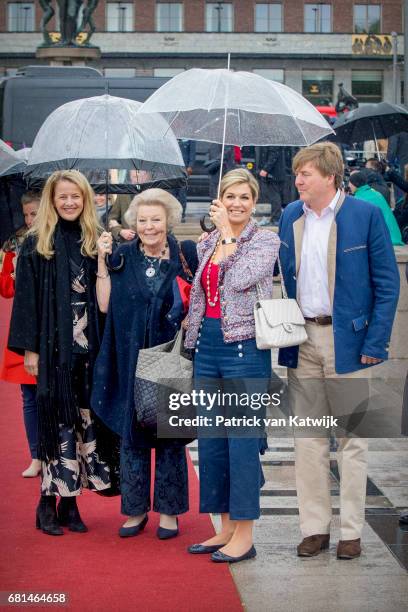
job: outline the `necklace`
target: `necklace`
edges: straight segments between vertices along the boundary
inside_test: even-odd
[[[214,262],[217,250],[220,243],[220,238],[216,245],[213,253],[209,261],[207,269],[206,277],[207,301],[210,307],[215,307],[218,300],[219,300],[219,296],[218,279],[217,280],[217,285],[215,294],[213,300],[211,300],[210,284],[211,268]]]
[[[158,262],[158,269],[160,268],[160,264],[161,260],[164,256],[168,247],[167,241],[164,248],[161,252],[159,258],[152,258],[147,256],[144,249],[144,246],[141,242],[140,248],[143,255],[149,266],[146,268],[145,274],[148,278],[152,278],[156,274],[155,263]]]

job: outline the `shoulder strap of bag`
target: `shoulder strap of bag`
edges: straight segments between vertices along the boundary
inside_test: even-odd
[[[180,242],[178,242],[179,254],[183,269],[188,281],[190,282],[193,280],[194,276],[189,267],[186,259],[182,251],[182,248]]]
[[[282,271],[281,264],[279,256],[278,255],[278,259],[277,259],[280,277],[280,279],[281,291],[283,299],[288,299],[288,297],[284,280],[284,277]],[[259,283],[257,283],[256,286],[258,300],[263,299],[263,296],[261,288]]]

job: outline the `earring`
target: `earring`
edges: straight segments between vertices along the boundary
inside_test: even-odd
[[[255,206],[252,210],[252,214],[255,215],[256,211],[256,210]]]

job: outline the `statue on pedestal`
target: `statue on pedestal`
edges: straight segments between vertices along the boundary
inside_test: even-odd
[[[44,13],[42,18],[40,27],[44,38],[43,46],[71,47],[82,46],[77,43],[76,39],[78,34],[85,31],[88,25],[89,29],[84,45],[88,46],[91,37],[95,30],[95,26],[92,15],[98,4],[99,0],[88,0],[83,12],[82,21],[78,28],[78,18],[80,9],[83,4],[83,0],[57,0],[59,12],[60,29],[61,37],[58,42],[53,42],[47,29],[47,25],[54,15],[55,12],[51,4],[51,0],[39,0],[40,5]]]

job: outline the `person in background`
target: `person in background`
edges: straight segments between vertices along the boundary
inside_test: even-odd
[[[215,143],[211,143],[208,152],[208,159],[204,164],[208,173],[210,182],[209,189],[209,195],[211,199],[217,198],[217,193],[219,181],[221,159],[222,145]],[[222,175],[234,168],[236,164],[235,157],[235,147],[227,145],[224,150],[224,155],[222,171]]]
[[[122,243],[133,240],[136,235],[135,233],[128,225],[125,218],[126,213],[134,196],[129,194],[119,194],[110,211],[109,218],[109,230],[117,243]],[[130,169],[128,180],[132,185],[148,182],[151,178],[150,174],[144,170]]]
[[[193,167],[195,162],[196,156],[196,142],[192,140],[184,139],[179,139],[179,144],[183,159],[186,169],[188,176],[191,176],[193,172]],[[186,186],[176,189],[172,190],[172,194],[178,199],[182,206],[182,213],[181,222],[185,223],[186,218],[187,202],[187,191],[188,187]]]
[[[391,192],[389,187],[384,176],[384,165],[381,161],[376,158],[371,158],[366,161],[365,166],[365,170],[363,169],[359,170],[366,173],[367,180],[367,184],[374,189],[380,193],[384,197],[390,207],[391,203]]]
[[[263,226],[278,223],[285,200],[286,163],[284,147],[265,147],[261,146],[255,148],[255,156],[256,170],[260,180],[260,187],[261,191],[260,198],[260,202],[265,202],[270,203],[271,207],[270,218],[265,217],[259,221],[258,225]]]
[[[94,197],[94,201],[97,215],[100,225],[104,227],[106,223],[106,194],[102,193],[95,193]],[[108,217],[113,204],[113,200],[114,196],[110,194],[108,197]]]
[[[367,179],[366,174],[362,171],[356,171],[351,174],[349,180],[349,189],[356,199],[363,200],[370,202],[381,209],[387,226],[391,236],[392,245],[403,245],[401,233],[395,217],[391,209],[382,195],[367,184]]]
[[[79,171],[55,171],[48,179],[43,190],[38,213],[19,254],[16,276],[16,288],[7,348],[23,356],[26,373],[37,377],[38,441],[38,458],[42,460],[41,473],[41,495],[36,514],[36,527],[49,535],[63,535],[62,526],[67,526],[70,531],[84,532],[88,530],[80,517],[76,500],[83,487],[98,491],[110,488],[110,470],[101,453],[102,449],[97,438],[95,420],[90,408],[90,395],[94,362],[98,351],[98,331],[97,308],[95,296],[97,239],[100,231],[95,209],[93,192],[87,180]],[[57,495],[60,499],[57,514],[56,501]]]
[[[26,478],[35,477],[39,475],[41,468],[41,463],[37,455],[37,417],[36,394],[36,378],[25,371],[23,357],[9,350],[5,346],[2,362],[0,366],[0,379],[7,382],[21,384],[25,430],[31,456],[31,464],[22,472],[22,476]],[[0,295],[7,299],[13,298],[15,293],[15,276],[16,260],[26,233],[32,226],[39,208],[41,193],[30,191],[23,195],[21,201],[25,225],[2,246],[4,254],[0,276]]]
[[[405,177],[405,171],[408,166],[408,132],[401,132],[401,133],[390,136],[388,140],[387,159],[389,163],[395,165],[398,169],[401,177]],[[397,186],[394,190],[396,203],[397,203],[404,198],[404,194]]]

